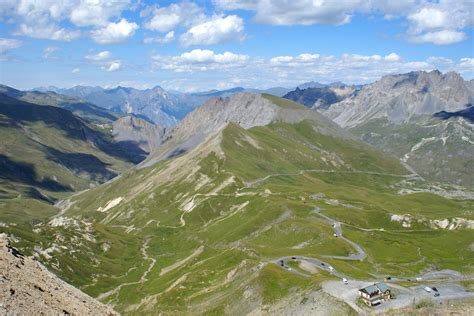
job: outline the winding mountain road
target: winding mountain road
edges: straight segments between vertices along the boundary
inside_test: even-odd
[[[348,256],[332,256],[326,255],[322,257],[333,259],[346,260],[352,260],[363,261],[367,256],[367,255],[360,245],[350,240],[343,236],[342,231],[341,223],[325,215],[320,212],[320,208],[317,208],[312,211],[312,213],[318,215],[323,218],[327,220],[332,226],[334,230],[336,238],[340,238],[348,243],[356,250],[357,254],[352,254]]]

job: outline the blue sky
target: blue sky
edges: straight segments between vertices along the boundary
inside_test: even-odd
[[[429,1],[405,0],[342,0],[338,1],[324,0],[249,0],[182,1],[98,0],[3,0],[0,4],[0,79],[2,83],[23,89],[51,85],[66,87],[77,85],[128,86],[143,88],[159,85],[167,89],[186,91],[195,91],[238,86],[261,88],[277,86],[292,87],[306,81],[361,83],[371,82],[383,75],[419,70],[459,71],[466,79],[474,78],[474,44],[473,39],[474,1],[452,0]]]

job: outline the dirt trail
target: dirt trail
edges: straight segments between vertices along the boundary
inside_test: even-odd
[[[179,261],[178,261],[171,265],[162,269],[160,272],[159,276],[161,276],[171,271],[180,267],[186,263],[193,258],[201,254],[204,250],[204,246],[202,245],[194,251],[191,255]]]
[[[147,276],[153,268],[156,263],[156,259],[149,257],[147,253],[149,239],[145,240],[141,248],[142,255],[144,260],[148,261],[152,261],[151,262],[149,266],[138,281],[123,283],[113,289],[98,296],[98,299],[101,300],[113,295],[117,294],[121,289],[122,287],[130,285],[139,284],[143,283],[147,281]]]

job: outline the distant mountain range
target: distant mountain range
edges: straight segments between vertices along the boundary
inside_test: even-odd
[[[259,93],[271,93],[279,96],[285,94],[289,89],[279,87],[262,90],[237,87],[225,90],[213,90],[204,92],[188,93],[183,93],[175,91],[167,91],[159,86],[155,86],[154,88],[141,90],[128,87],[118,87],[110,89],[105,89],[100,87],[82,86],[77,86],[66,89],[50,86],[33,89],[36,91],[45,92],[52,92],[76,98],[114,112],[125,114],[133,114],[149,119],[155,123],[165,127],[172,127],[188,113],[212,97],[221,97],[228,96],[234,93],[239,92],[247,91]]]
[[[81,117],[96,123],[105,123],[114,121],[124,114],[122,114],[103,108],[89,102],[84,101],[80,98],[68,96],[49,91],[42,92],[38,91],[21,91],[5,85],[0,85],[0,93],[23,101],[41,105],[56,106],[68,110]]]

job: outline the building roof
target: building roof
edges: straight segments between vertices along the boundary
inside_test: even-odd
[[[380,283],[373,284],[359,290],[368,294],[371,295],[375,294],[379,292],[383,293],[391,289],[383,282],[378,282]]]
[[[380,282],[374,285],[382,292],[385,292],[390,290],[390,289],[387,284],[384,283],[384,282]]]
[[[359,290],[360,291],[365,292],[370,295],[374,294],[379,292],[379,290],[375,285],[372,285],[368,286]]]

